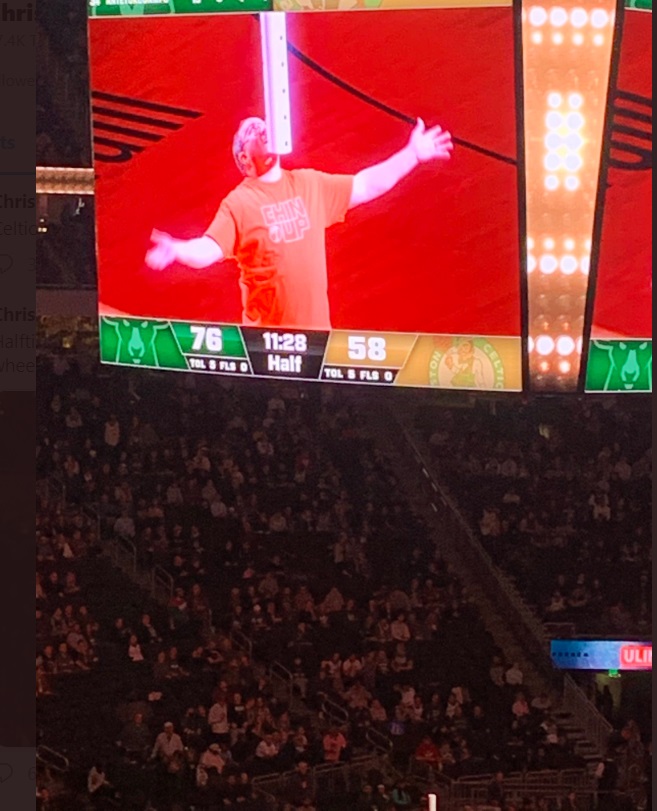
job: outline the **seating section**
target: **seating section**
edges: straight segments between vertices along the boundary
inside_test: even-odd
[[[533,402],[521,407],[500,404],[494,411],[482,407],[475,410],[441,409],[438,421],[432,409],[418,412],[416,423],[420,434],[430,447],[433,464],[441,480],[446,483],[496,564],[512,577],[530,605],[546,623],[575,626],[571,632],[621,637],[651,635],[651,512],[652,456],[647,402],[586,401]]]
[[[60,357],[40,369],[41,405],[37,465],[48,489],[39,506],[37,545],[38,702],[42,743],[65,753],[80,771],[78,786],[98,758],[111,785],[97,789],[122,807],[138,807],[146,795],[165,809],[176,799],[202,809],[240,798],[239,808],[262,807],[252,793],[252,780],[265,774],[347,761],[388,746],[396,769],[449,778],[480,773],[575,766],[579,763],[551,717],[549,699],[528,694],[520,668],[502,660],[465,588],[443,560],[434,538],[406,502],[394,469],[368,434],[366,417],[341,396],[323,387],[278,386],[130,372],[65,361]],[[141,570],[156,568],[172,590],[167,605],[157,604],[99,553],[106,539],[133,550]],[[305,808],[301,791],[285,798],[290,809]],[[276,674],[284,674],[293,686],[292,697]],[[328,798],[311,798],[325,808]]]

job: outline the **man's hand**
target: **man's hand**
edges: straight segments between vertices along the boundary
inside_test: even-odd
[[[418,162],[423,163],[436,159],[445,160],[449,159],[453,150],[453,144],[451,134],[438,126],[427,129],[423,120],[419,119],[410,137],[408,145],[413,152]]]
[[[175,239],[168,234],[154,229],[151,234],[151,240],[154,244],[146,254],[145,261],[148,266],[156,270],[161,270],[176,262],[197,269],[205,268],[224,259],[224,255],[218,244],[208,235],[188,240]]]
[[[177,258],[175,248],[176,240],[169,235],[163,232],[154,229],[151,234],[151,240],[154,244],[147,253],[145,259],[146,264],[153,269],[158,270],[162,270],[175,262]]]

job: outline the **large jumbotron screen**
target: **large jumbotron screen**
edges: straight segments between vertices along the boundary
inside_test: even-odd
[[[636,223],[638,260],[628,255],[618,229],[652,180],[645,174],[628,178],[604,157],[617,97],[607,93],[615,82],[652,103],[650,78],[641,72],[652,45],[645,12],[619,13],[614,1],[548,4],[447,0],[169,0],[165,2],[90,0],[89,24],[97,234],[101,360],[108,363],[204,373],[471,390],[565,389],[585,385],[587,355],[593,364],[609,336],[620,341],[624,319],[651,356],[651,323],[625,316],[628,294],[643,306],[651,241],[643,221]],[[599,374],[586,380],[589,389],[628,390]],[[607,172],[610,185],[603,206],[597,183]],[[633,390],[651,388],[643,379]]]

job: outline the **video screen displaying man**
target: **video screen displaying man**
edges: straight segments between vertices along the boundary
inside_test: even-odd
[[[265,103],[259,15],[240,14],[154,18],[89,20],[96,187],[99,311],[104,316],[279,327],[519,337],[521,301],[513,10],[504,8],[406,10],[286,15],[292,152],[281,157],[271,154],[263,136]]]
[[[423,121],[418,121],[405,147],[383,162],[360,171],[355,176],[330,174],[309,169],[286,170],[281,167],[280,158],[268,149],[265,121],[249,117],[240,124],[233,141],[233,157],[245,179],[225,198],[205,235],[192,240],[179,240],[155,229],[152,234],[154,245],[146,255],[146,264],[155,269],[162,269],[175,262],[194,268],[203,268],[234,256],[239,266],[243,305],[243,324],[253,326],[282,326],[321,330],[331,328],[329,305],[325,237],[325,229],[344,220],[348,211],[382,196],[423,162],[449,159],[453,148],[451,135],[439,126],[427,129]]]

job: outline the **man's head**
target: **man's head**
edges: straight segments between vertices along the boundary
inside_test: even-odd
[[[240,172],[246,177],[259,177],[272,169],[279,161],[278,156],[270,152],[267,145],[267,135],[265,122],[261,119],[256,117],[250,117],[241,122],[233,139],[233,156]]]

